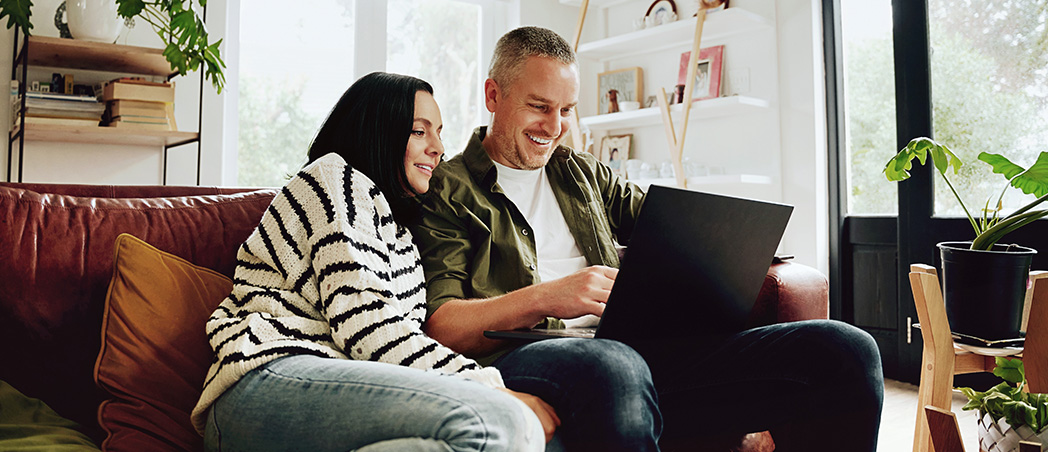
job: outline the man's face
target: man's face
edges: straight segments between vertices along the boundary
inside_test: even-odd
[[[530,57],[523,66],[522,72],[506,86],[500,86],[489,78],[485,84],[486,107],[493,113],[492,122],[484,141],[484,146],[492,160],[512,168],[531,170],[542,168],[548,161],[554,149],[560,144],[567,132],[570,113],[578,101],[579,77],[577,66],[565,64],[550,58],[542,57]]]

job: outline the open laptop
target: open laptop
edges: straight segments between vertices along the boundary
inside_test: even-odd
[[[486,337],[499,339],[538,340],[559,337],[593,337],[614,339],[628,344],[681,338],[714,340],[727,337],[743,330],[793,209],[787,205],[652,185],[643,203],[617,277],[597,328],[538,329],[483,332]]]

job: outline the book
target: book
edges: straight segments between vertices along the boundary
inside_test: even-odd
[[[95,119],[56,118],[46,117],[25,116],[25,125],[54,125],[69,126],[92,127],[99,127],[99,120]],[[16,117],[15,125],[19,125],[19,121]]]
[[[169,125],[169,122],[166,116],[158,118],[147,116],[123,115],[112,117],[111,121],[120,121],[137,123]]]
[[[91,119],[98,121],[102,119],[103,115],[99,112],[72,111],[59,109],[26,108],[26,117],[42,117],[63,118],[86,119]]]
[[[118,100],[110,102],[109,107],[110,116],[114,117],[123,116],[131,116],[161,118],[166,120],[168,116],[167,104],[158,102],[151,102],[128,100]]]
[[[106,101],[121,100],[127,99],[144,101],[163,102],[169,103],[174,101],[174,87],[169,84],[162,84],[158,85],[154,84],[149,85],[137,83],[115,82],[109,82],[104,86],[102,99]]]
[[[125,120],[119,120],[117,121],[112,121],[107,124],[108,127],[113,127],[129,129],[164,131],[171,131],[172,129],[170,125],[166,124],[147,123]]]

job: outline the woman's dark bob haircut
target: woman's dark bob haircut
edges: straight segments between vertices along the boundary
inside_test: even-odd
[[[332,110],[316,135],[309,149],[307,165],[329,153],[337,153],[352,167],[363,173],[374,182],[397,212],[404,204],[405,198],[418,195],[408,182],[404,162],[407,145],[413,125],[415,97],[418,90],[433,94],[432,86],[423,80],[410,76],[381,72],[374,72],[359,79],[344,93]]]

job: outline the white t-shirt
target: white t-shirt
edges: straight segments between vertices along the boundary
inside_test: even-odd
[[[585,268],[588,264],[569,229],[546,174],[545,170],[523,170],[510,168],[495,162],[498,174],[498,182],[508,198],[514,203],[530,225],[534,236],[538,261],[538,273],[541,281],[551,281]]]

